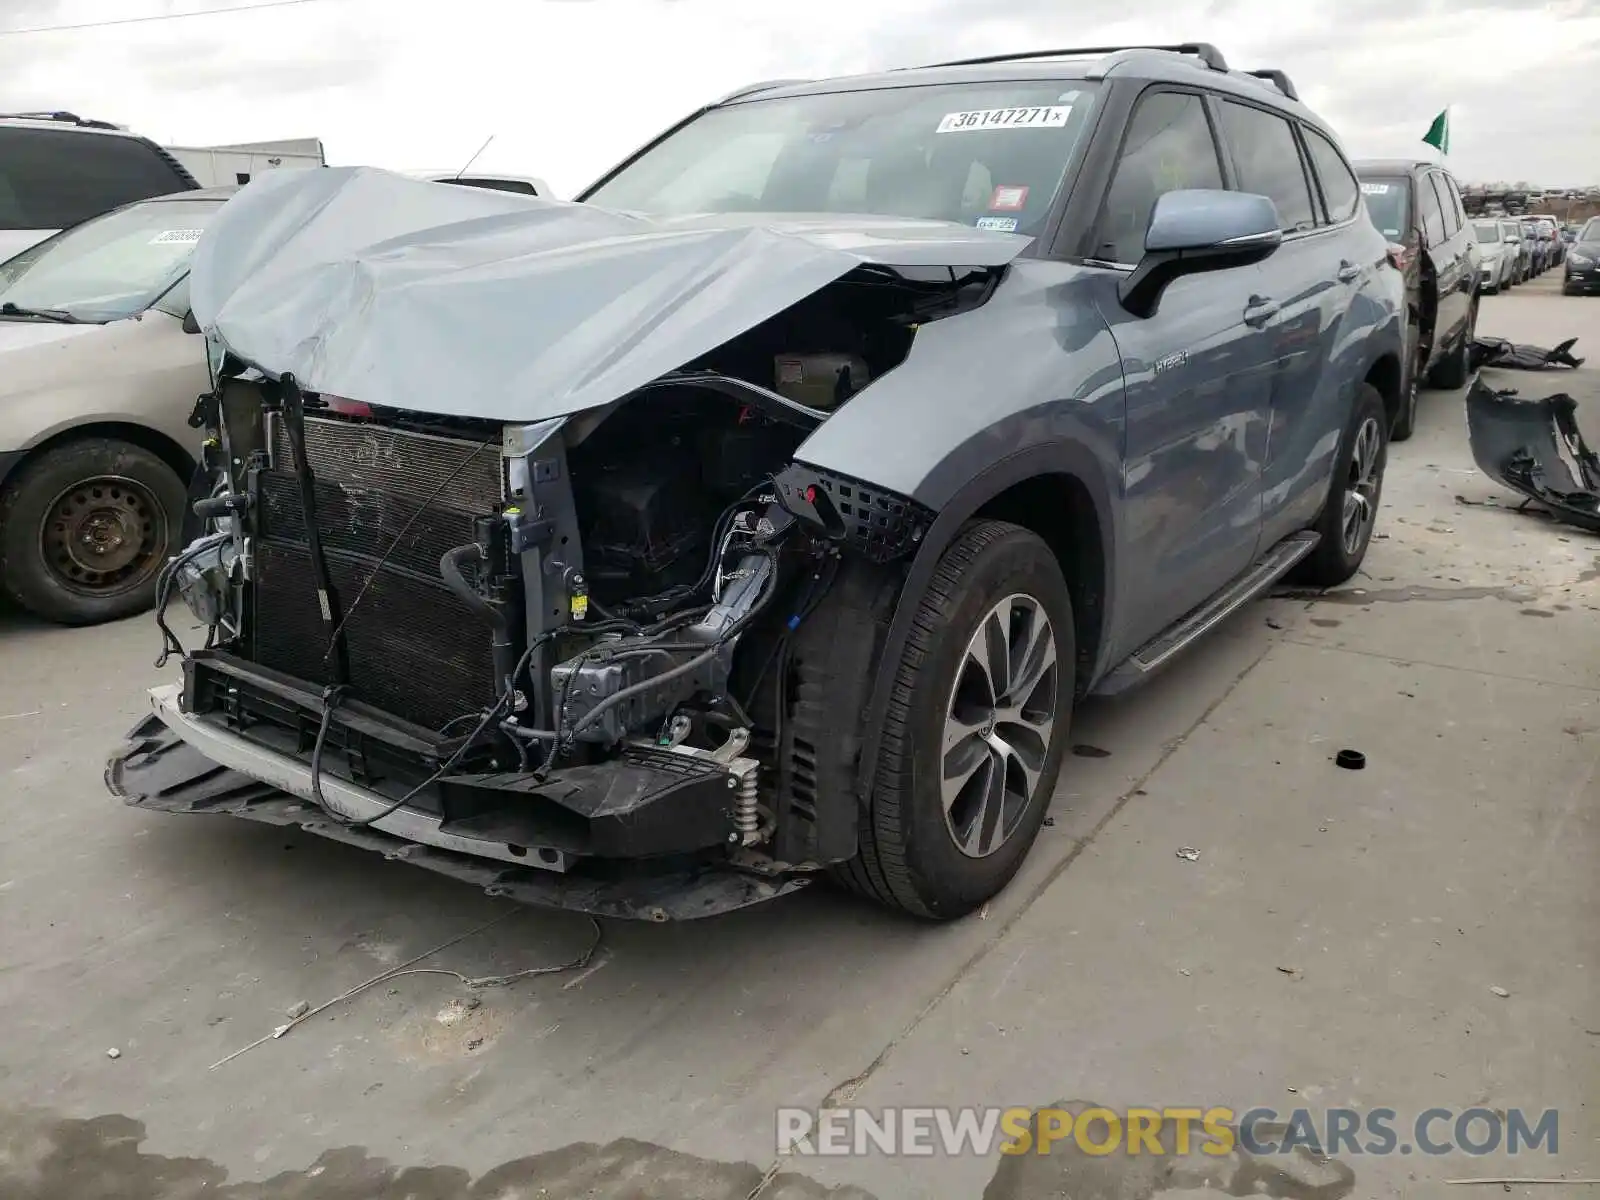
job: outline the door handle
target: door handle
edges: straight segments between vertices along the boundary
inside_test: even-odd
[[[1281,306],[1269,298],[1252,295],[1244,309],[1243,320],[1247,325],[1258,328],[1264,325],[1279,313]]]
[[[1344,283],[1352,282],[1357,279],[1360,274],[1360,268],[1347,261],[1341,261],[1336,276],[1339,282]]]

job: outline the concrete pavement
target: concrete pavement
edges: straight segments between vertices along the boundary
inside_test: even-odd
[[[909,924],[820,889],[759,909],[682,927],[611,924],[586,968],[472,994],[447,975],[409,975],[372,989],[212,1070],[212,1064],[271,1032],[298,1001],[317,1006],[389,967],[502,917],[422,964],[480,977],[573,959],[593,936],[588,921],[524,910],[362,852],[230,820],[142,815],[111,803],[98,777],[104,754],[141,710],[157,642],[147,618],[94,630],[52,630],[9,616],[0,630],[0,761],[8,767],[7,830],[0,853],[0,1195],[19,1199],[292,1200],[566,1196],[679,1198],[1140,1196],[1205,1188],[1288,1196],[1459,1195],[1445,1178],[1600,1174],[1600,941],[1595,932],[1600,744],[1600,539],[1509,509],[1515,501],[1471,466],[1459,393],[1424,392],[1418,436],[1392,449],[1379,535],[1363,575],[1338,595],[1257,603],[1148,690],[1082,712],[1053,816],[1021,877],[980,917],[942,929]],[[1019,1158],[775,1158],[776,1107],[1094,1103],[1213,1106],[1561,1109],[1560,1154],[1521,1157],[1233,1156],[1184,1164],[1067,1152]],[[1560,298],[1550,277],[1483,303],[1482,331],[1600,354],[1600,302]],[[1518,375],[1524,391],[1599,389],[1591,368],[1582,377]],[[1334,751],[1363,750],[1364,772],[1336,769]],[[1541,1184],[1524,1192],[1560,1198],[1594,1190]]]

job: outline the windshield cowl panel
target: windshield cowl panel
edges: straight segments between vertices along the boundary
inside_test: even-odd
[[[43,241],[0,265],[0,304],[14,305],[17,309],[61,313],[80,323],[104,323],[141,314],[177,284],[186,274],[195,245],[222,201],[160,201],[138,204],[98,217]]]
[[[695,214],[846,215],[909,218],[1033,236],[1041,231],[1092,114],[1098,85],[1074,80],[1027,80],[914,86],[811,94],[737,102],[711,110],[673,133],[582,196],[583,201],[667,219]]]

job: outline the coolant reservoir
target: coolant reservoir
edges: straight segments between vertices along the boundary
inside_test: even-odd
[[[776,391],[788,399],[815,409],[831,411],[869,383],[867,363],[858,355],[826,352],[779,355],[775,361]]]

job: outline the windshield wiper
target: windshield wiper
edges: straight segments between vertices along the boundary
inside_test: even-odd
[[[11,302],[0,302],[0,316],[13,316],[32,317],[55,322],[71,324],[82,323],[79,319],[69,312],[59,309],[41,309],[21,307]]]

